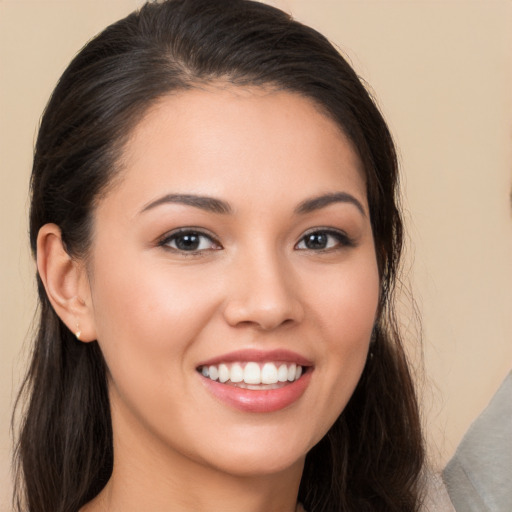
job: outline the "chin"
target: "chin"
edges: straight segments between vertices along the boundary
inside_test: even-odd
[[[229,457],[229,460],[216,460],[216,468],[222,472],[241,477],[262,477],[276,475],[296,468],[301,472],[305,458],[305,454],[297,455],[278,453],[271,454],[267,452],[261,452],[257,454],[239,454],[235,456]],[[275,453],[280,450],[274,450]]]
[[[263,476],[277,474],[290,469],[298,468],[301,472],[307,452],[317,443],[303,439],[298,439],[294,436],[290,436],[288,432],[276,439],[275,435],[263,435],[260,431],[260,435],[249,435],[237,440],[227,434],[226,438],[231,439],[228,446],[219,443],[215,445],[214,453],[210,452],[208,458],[208,464],[217,468],[223,472],[246,477]]]

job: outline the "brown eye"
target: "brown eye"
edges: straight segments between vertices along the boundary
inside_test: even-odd
[[[323,249],[327,248],[329,241],[329,236],[325,233],[313,233],[304,237],[304,244],[307,248],[312,250]]]
[[[306,250],[319,251],[333,249],[337,247],[352,246],[353,242],[344,233],[331,230],[317,230],[308,233],[300,240],[296,247],[298,250]]]
[[[199,252],[209,250],[215,250],[221,248],[210,236],[198,231],[186,230],[173,233],[166,237],[159,245],[175,250],[183,252]]]

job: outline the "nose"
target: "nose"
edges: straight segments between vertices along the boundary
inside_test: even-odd
[[[233,265],[228,296],[224,310],[224,316],[228,324],[232,326],[252,326],[258,329],[268,331],[287,324],[299,323],[303,319],[304,310],[299,291],[299,285],[292,269],[284,256],[280,257],[270,251],[265,251],[265,254],[253,255],[246,258],[242,258]]]

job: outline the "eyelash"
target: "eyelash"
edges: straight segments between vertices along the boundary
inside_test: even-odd
[[[158,246],[186,255],[197,255],[206,251],[210,251],[222,249],[222,247],[213,236],[199,229],[191,228],[182,228],[166,235],[158,242]],[[200,239],[207,239],[211,245],[217,246],[212,248],[202,248],[190,250],[181,249],[178,247],[173,247],[168,245],[181,237],[183,238],[187,236],[192,236],[197,237]]]
[[[355,241],[342,231],[331,229],[333,228],[314,228],[303,235],[295,247],[297,248],[300,244],[305,243],[305,240],[313,235],[324,235],[335,239],[336,241],[335,246],[317,249],[305,247],[299,250],[305,250],[320,253],[333,251],[356,246]]]
[[[201,230],[193,228],[182,228],[166,235],[158,242],[158,246],[186,255],[198,255],[208,251],[218,250],[222,249],[221,244],[211,235]],[[334,251],[344,248],[355,247],[355,241],[349,237],[346,233],[329,228],[314,228],[303,235],[299,241],[294,247],[299,250],[314,252],[319,253]],[[169,245],[181,237],[184,238],[188,236],[209,240],[209,244],[215,246],[207,248],[200,248],[201,240],[199,240],[199,248],[189,250]],[[300,244],[305,244],[307,238],[314,235],[330,237],[336,240],[335,245],[330,247],[316,249],[308,247],[299,248]]]

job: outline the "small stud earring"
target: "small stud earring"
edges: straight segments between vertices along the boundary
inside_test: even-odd
[[[81,333],[78,322],[76,324],[76,328],[75,335],[78,340],[80,340]]]

